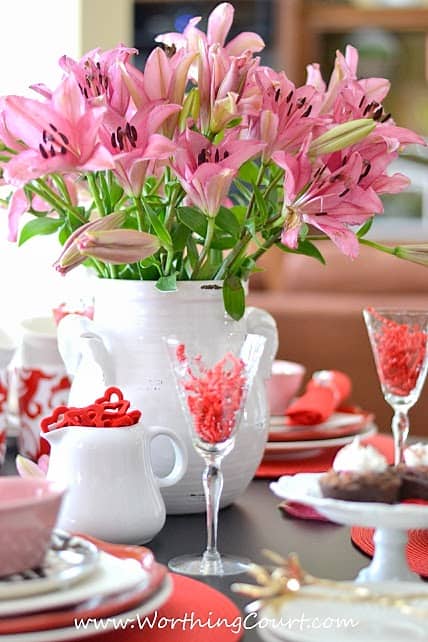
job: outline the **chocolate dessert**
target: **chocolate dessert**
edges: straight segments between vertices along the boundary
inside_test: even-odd
[[[401,464],[396,468],[401,481],[400,498],[401,500],[410,499],[417,499],[428,500],[428,465],[414,466],[410,466],[406,464]]]
[[[390,468],[382,472],[374,471],[361,472],[351,471],[339,471],[331,470],[322,476],[319,481],[320,488],[323,496],[335,499],[359,502],[370,502],[395,503],[401,501],[400,490],[402,482],[400,477],[394,469]]]

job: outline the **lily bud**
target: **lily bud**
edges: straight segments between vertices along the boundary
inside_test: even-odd
[[[130,229],[113,229],[109,230],[88,230],[80,236],[77,242],[79,252],[85,257],[89,256],[111,264],[116,264],[133,263],[142,260],[155,253],[160,248],[160,243],[158,238],[150,234],[136,230]]]
[[[65,274],[85,261],[86,257],[81,254],[78,247],[78,241],[82,234],[89,231],[112,229],[119,227],[124,223],[126,216],[125,212],[119,211],[110,214],[104,217],[98,218],[85,224],[74,231],[67,240],[59,257],[52,266],[61,274]]]
[[[397,246],[395,249],[394,254],[399,257],[408,261],[420,264],[424,266],[428,267],[428,243],[423,244],[416,244]]]
[[[195,86],[187,95],[185,98],[182,109],[179,115],[179,128],[180,132],[184,131],[186,127],[187,121],[190,118],[195,121],[196,121],[199,115],[200,107],[200,94],[198,89]]]
[[[238,96],[237,94],[229,93],[225,98],[215,101],[211,114],[210,129],[213,133],[217,133],[223,130],[227,125],[231,121],[238,115],[237,102]]]
[[[358,142],[363,139],[375,129],[375,122],[371,119],[363,119],[358,119],[341,124],[334,127],[317,138],[312,141],[308,151],[309,156],[313,158],[320,155],[333,153]]]

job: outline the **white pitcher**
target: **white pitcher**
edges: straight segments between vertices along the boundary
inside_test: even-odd
[[[54,430],[42,435],[52,446],[47,477],[68,487],[68,492],[64,498],[57,526],[71,532],[83,532],[114,543],[141,544],[148,542],[163,528],[166,515],[165,506],[159,488],[173,485],[180,480],[186,469],[187,463],[186,449],[179,437],[167,428],[156,426],[147,427],[139,423],[134,426],[117,428],[69,427]],[[154,475],[150,459],[150,442],[160,434],[171,440],[175,455],[175,461],[172,469],[165,477],[159,478]]]

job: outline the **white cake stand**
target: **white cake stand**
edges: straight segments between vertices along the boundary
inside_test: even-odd
[[[307,473],[281,477],[277,482],[270,483],[270,488],[278,497],[299,502],[313,507],[322,515],[339,524],[375,528],[374,540],[375,548],[374,556],[369,566],[361,570],[356,579],[357,582],[373,582],[394,580],[407,581],[421,581],[419,576],[409,569],[406,556],[407,533],[408,529],[428,528],[428,507],[420,504],[388,504],[369,502],[354,502],[331,499],[322,497],[318,481],[321,474]]]

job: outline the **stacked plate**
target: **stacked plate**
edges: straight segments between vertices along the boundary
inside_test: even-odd
[[[269,436],[264,459],[293,458],[316,456],[326,449],[337,449],[350,442],[357,436],[365,437],[376,432],[376,427],[373,421],[373,414],[360,409],[344,412],[335,412],[325,423],[309,426],[291,424],[286,416],[271,416]]]
[[[103,544],[102,549],[86,538],[70,535],[62,531],[55,531],[43,567],[12,576],[0,578],[0,635],[2,642],[56,642],[86,637],[121,627],[126,622],[132,626],[132,621],[150,614],[166,601],[172,591],[172,584],[165,567],[157,563],[151,551],[145,548]]]

